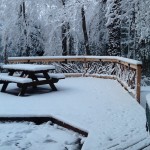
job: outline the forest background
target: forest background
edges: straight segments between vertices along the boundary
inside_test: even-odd
[[[0,59],[1,63],[7,63],[7,56],[36,56],[77,55],[88,55],[111,56],[120,56],[139,60],[143,62],[143,76],[150,77],[150,0],[140,1],[142,0],[14,0],[0,0]]]

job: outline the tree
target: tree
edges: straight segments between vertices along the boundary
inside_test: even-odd
[[[84,37],[84,41],[85,51],[86,49],[85,54],[86,55],[90,55],[89,42],[87,30],[86,23],[85,13],[84,6],[84,4],[81,8],[82,24],[82,29]]]
[[[120,42],[121,40],[121,33],[120,28],[121,30],[120,21],[120,13],[121,15],[120,4],[121,0],[108,0],[107,3],[107,10],[106,15],[107,21],[106,25],[108,29],[108,40],[109,40],[107,53],[109,54],[107,55],[120,56],[121,54]]]
[[[90,4],[90,8],[89,9],[85,9],[87,10],[88,18],[90,18],[87,22],[89,30],[89,43],[90,51],[91,55],[106,55],[106,53],[108,42],[108,28],[107,30],[105,23],[106,25],[106,19],[105,15],[106,11],[106,2],[104,1],[100,1],[99,3],[95,4]]]
[[[70,51],[71,44],[70,46],[71,42],[70,30],[70,26],[69,21],[67,21],[64,19],[62,26],[62,48],[63,52],[62,55],[66,55],[64,56],[69,55],[71,54]],[[66,12],[65,8],[66,4],[66,0],[62,0],[62,4],[64,9],[64,17],[66,17]]]

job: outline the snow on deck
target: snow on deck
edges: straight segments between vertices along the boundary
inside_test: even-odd
[[[133,141],[137,141],[138,139],[146,137],[147,135],[145,128],[145,121],[146,123],[145,113],[144,109],[138,104],[136,100],[131,97],[126,90],[124,90],[118,82],[114,80],[93,78],[67,78],[64,80],[59,81],[56,85],[59,91],[54,92],[50,92],[41,94],[35,93],[25,97],[18,97],[10,94],[4,93],[0,93],[0,116],[46,116],[51,115],[55,117],[80,128],[88,131],[89,134],[82,149],[85,150],[101,150],[109,148],[116,144],[123,143],[124,147],[129,138],[133,140]],[[16,88],[15,84],[8,85],[8,90],[10,91]],[[46,85],[40,87],[46,88],[50,87]]]

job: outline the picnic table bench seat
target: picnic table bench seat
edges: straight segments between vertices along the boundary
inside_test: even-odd
[[[56,82],[57,82],[61,79],[65,79],[65,75],[60,73],[48,73],[49,77],[55,81]],[[42,73],[38,73],[35,75],[39,78],[43,78],[44,77]]]
[[[28,83],[32,82],[32,79],[29,78],[25,78],[17,76],[1,75],[0,73],[0,81],[5,82],[5,81],[9,82],[20,83]]]
[[[22,86],[22,90],[19,92],[18,96],[23,96],[28,86],[32,86],[33,84],[32,79],[28,78],[19,77],[15,76],[4,75],[0,74],[0,80],[2,84],[3,82],[3,85],[1,91],[1,92],[5,92],[7,87],[9,83],[17,83],[17,84]]]

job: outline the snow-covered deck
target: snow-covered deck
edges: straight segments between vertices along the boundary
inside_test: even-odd
[[[88,131],[89,135],[83,146],[82,150],[96,150],[111,149],[121,148],[123,149],[129,145],[141,140],[147,138],[147,133],[145,129],[146,118],[145,117],[145,111],[139,104],[136,100],[132,98],[126,90],[124,90],[118,82],[114,80],[93,78],[84,78],[81,77],[77,78],[68,78],[57,83],[58,91],[54,92],[46,92],[46,86],[41,86],[40,90],[44,89],[45,93],[42,92],[33,94],[29,96],[23,97],[18,97],[10,94],[4,93],[0,93],[0,116],[47,116],[51,115],[67,123],[71,124],[80,128]],[[8,91],[14,91],[14,84],[8,86]],[[133,147],[132,150],[135,149],[138,147]]]

